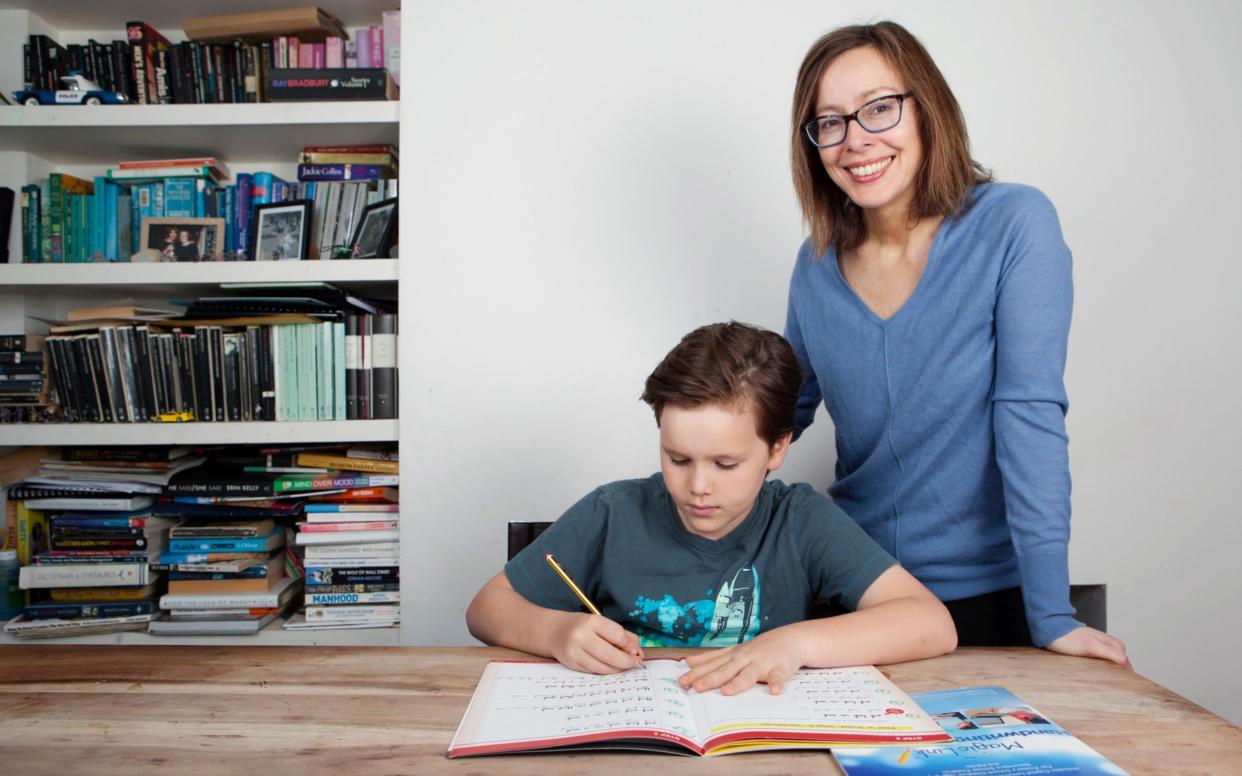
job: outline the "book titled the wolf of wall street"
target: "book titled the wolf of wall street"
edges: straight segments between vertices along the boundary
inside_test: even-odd
[[[856,747],[834,750],[833,755],[848,776],[956,776],[963,773],[972,776],[1017,776],[1059,774],[1125,776],[1126,772],[1016,696],[1000,687],[981,687],[918,693],[911,697],[954,738],[951,743],[895,749]]]
[[[613,748],[687,755],[720,755],[755,749],[827,747],[844,744],[901,745],[952,740],[915,702],[873,666],[801,670],[786,683],[781,693],[773,696],[765,684],[727,697],[718,690],[700,693],[681,688],[676,679],[689,669],[683,661],[657,657],[623,673],[605,676],[577,672],[550,661],[492,661],[485,670],[448,752],[449,758],[523,751]]]

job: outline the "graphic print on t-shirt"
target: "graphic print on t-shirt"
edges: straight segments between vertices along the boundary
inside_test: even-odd
[[[644,623],[634,629],[644,647],[673,646],[728,646],[741,643],[758,635],[760,626],[759,573],[753,565],[744,565],[721,581],[718,594],[708,589],[706,598],[682,604],[671,594],[666,593],[660,598],[639,596],[629,616],[636,621]]]

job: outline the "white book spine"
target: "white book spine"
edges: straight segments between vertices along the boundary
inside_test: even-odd
[[[99,563],[95,564],[55,564],[21,567],[19,574],[19,586],[23,589],[42,588],[139,586],[148,583],[148,565],[144,563]]]
[[[304,556],[307,561],[322,558],[353,558],[372,557],[399,558],[398,542],[378,542],[372,543],[341,545],[315,545],[306,547]]]
[[[44,619],[15,622],[11,621],[4,626],[4,631],[8,633],[14,633],[44,631],[60,631],[71,632],[76,629],[91,628],[97,628],[102,626],[144,622],[148,622],[153,618],[150,614],[110,617],[84,618],[74,620],[54,619]]]
[[[305,533],[299,532],[296,537],[296,543],[300,545],[321,544],[343,544],[370,543],[390,541],[396,541],[399,536],[398,530],[394,529],[381,530],[339,531]]]
[[[307,621],[336,621],[361,620],[397,621],[399,617],[399,606],[389,604],[370,606],[363,605],[353,606],[306,606],[304,615]]]
[[[377,557],[355,558],[344,557],[340,558],[329,558],[305,559],[304,564],[309,577],[312,569],[329,568],[378,568],[398,566],[400,562],[396,559],[388,557]]]
[[[397,603],[401,600],[399,591],[379,591],[377,592],[349,593],[308,593],[305,597],[306,605],[324,605]]]

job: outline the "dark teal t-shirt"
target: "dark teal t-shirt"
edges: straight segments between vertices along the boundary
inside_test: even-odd
[[[850,611],[876,578],[896,562],[825,496],[806,485],[766,481],[749,516],[728,535],[716,541],[690,533],[683,525],[659,473],[646,479],[621,481],[601,486],[578,502],[537,539],[504,567],[510,585],[528,600],[542,607],[581,612],[584,607],[544,560],[550,552],[604,615],[640,636],[643,646],[729,646],[787,624],[806,620],[809,604],[818,599],[836,599]]]

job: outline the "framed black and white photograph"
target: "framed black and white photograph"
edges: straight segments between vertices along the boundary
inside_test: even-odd
[[[219,260],[223,255],[225,219],[218,218],[166,217],[144,217],[141,222],[141,250],[150,252],[151,259],[166,262],[189,262]]]
[[[294,200],[285,202],[261,204],[255,207],[254,240],[251,255],[254,260],[299,260],[308,258],[308,252],[312,202],[308,200]]]
[[[369,205],[365,210],[352,241],[350,253],[351,258],[389,258],[391,249],[396,232],[397,218],[397,197]]]

